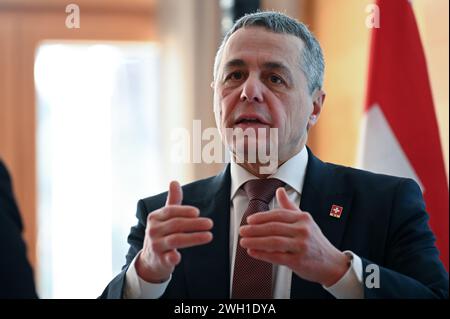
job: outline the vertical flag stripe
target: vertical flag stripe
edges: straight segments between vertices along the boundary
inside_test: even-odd
[[[421,42],[411,3],[407,0],[377,0],[380,14],[380,27],[372,29],[371,49],[370,50],[368,87],[365,108],[368,115],[373,107],[379,107],[383,117],[391,130],[396,141],[401,149],[398,153],[404,154],[405,161],[402,165],[412,167],[412,174],[417,176],[416,181],[421,185],[430,219],[430,225],[437,238],[437,245],[441,253],[441,258],[448,271],[449,211],[448,186],[435,111],[431,91],[423,48]],[[371,131],[367,128],[362,146],[363,158],[362,167],[370,169],[373,156],[365,155],[368,149],[383,148],[383,143],[376,144],[377,134],[386,132]],[[377,172],[402,175],[402,169],[399,165],[398,161],[393,164],[387,158]],[[373,120],[369,116],[366,122]]]

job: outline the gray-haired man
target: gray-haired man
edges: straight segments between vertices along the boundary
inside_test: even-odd
[[[137,213],[138,223],[131,231],[129,238],[130,248],[123,271],[109,284],[102,296],[108,298],[355,298],[387,297],[394,298],[413,297],[428,298],[448,296],[448,275],[440,262],[432,233],[427,224],[427,215],[420,190],[413,180],[375,174],[321,162],[306,146],[308,130],[318,122],[325,96],[322,86],[324,67],[323,56],[318,42],[304,25],[282,14],[273,12],[259,12],[240,18],[226,36],[216,55],[214,74],[214,109],[217,125],[225,142],[230,148],[232,161],[220,175],[186,185],[181,188],[177,182],[171,182],[169,192],[140,200]],[[250,150],[273,145],[272,129],[276,129],[277,168],[269,174],[263,172],[261,161],[248,161]],[[257,132],[237,143],[228,134],[229,129]]]

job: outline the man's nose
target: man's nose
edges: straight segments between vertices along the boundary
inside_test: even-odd
[[[243,86],[240,98],[241,100],[242,101],[262,103],[263,101],[263,85],[259,80],[259,79],[249,76],[243,85]]]

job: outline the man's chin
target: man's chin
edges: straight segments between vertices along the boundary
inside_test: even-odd
[[[236,143],[231,144],[231,149],[234,154],[238,157],[248,162],[252,163],[251,159],[256,159],[252,162],[255,163],[259,156],[259,155],[264,153],[266,154],[269,152],[268,141],[259,142],[257,139],[246,139],[244,140],[236,140]]]
[[[235,157],[236,163],[245,163],[263,165],[273,165],[270,163],[278,162],[278,151],[277,147],[273,143],[271,146],[270,141],[259,141],[250,139],[237,144],[230,145],[230,148]]]

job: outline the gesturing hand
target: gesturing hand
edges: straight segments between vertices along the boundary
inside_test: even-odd
[[[284,188],[279,188],[275,194],[280,207],[266,212],[256,213],[247,219],[248,225],[240,227],[241,246],[247,249],[248,254],[254,258],[268,262],[287,266],[300,277],[307,280],[319,283],[328,287],[334,284],[344,275],[348,268],[348,257],[332,245],[324,235],[309,213],[301,211],[294,203],[290,201]]]
[[[167,280],[177,264],[181,261],[181,256],[177,249],[209,243],[212,239],[212,234],[209,230],[213,227],[212,219],[199,217],[199,210],[194,206],[181,205],[183,196],[181,186],[175,181],[170,183],[166,206],[152,212],[148,215],[143,248],[135,264],[136,270],[139,276],[146,281],[155,283]]]

